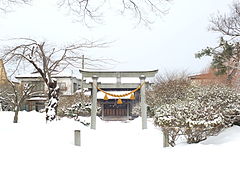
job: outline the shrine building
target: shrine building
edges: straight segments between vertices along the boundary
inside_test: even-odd
[[[80,72],[84,80],[81,88],[88,89],[91,91],[92,102],[91,119],[91,129],[96,129],[97,104],[101,106],[101,112],[100,116],[102,119],[107,121],[112,120],[125,120],[132,119],[134,115],[132,112],[133,106],[139,103],[141,108],[141,113],[140,115],[142,119],[142,129],[147,129],[147,117],[146,92],[146,88],[149,84],[148,79],[154,77],[159,70],[143,71],[100,71],[82,70],[81,68]]]

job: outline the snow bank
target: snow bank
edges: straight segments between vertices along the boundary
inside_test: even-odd
[[[19,124],[12,124],[13,113],[7,112],[0,112],[0,180],[14,180],[18,179],[31,180],[76,180],[74,179],[93,180],[101,179],[108,180],[125,180],[146,179],[150,180],[169,179],[182,179],[186,180],[199,179],[238,179],[238,166],[234,163],[238,163],[240,159],[238,153],[240,150],[240,127],[235,127],[229,128],[216,137],[211,137],[206,141],[197,144],[189,145],[182,143],[173,148],[162,148],[162,136],[161,131],[152,125],[152,120],[149,118],[147,130],[141,130],[141,118],[124,123],[122,122],[104,122],[97,118],[97,130],[92,130],[78,122],[64,117],[61,121],[56,121],[46,124],[45,118],[45,114],[34,112],[20,112],[19,120]],[[82,146],[78,147],[74,145],[73,137],[75,129],[80,129],[82,137]]]

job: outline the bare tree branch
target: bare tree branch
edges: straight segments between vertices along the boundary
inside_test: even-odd
[[[95,22],[99,22],[103,19],[103,15],[108,11],[109,11],[109,7],[106,6],[110,4],[110,8],[114,11],[119,11],[123,14],[129,13],[133,13],[133,15],[137,20],[138,18],[138,23],[144,22],[142,23],[147,24],[151,23],[151,16],[161,16],[167,13],[168,11],[168,5],[171,0],[119,0],[117,3],[116,1],[112,2],[111,0],[102,0],[97,2],[92,0],[59,0],[59,7],[62,8],[67,9],[69,13],[71,13],[77,17],[78,21],[84,22],[88,27],[89,22],[93,21]]]
[[[230,14],[219,14],[215,16],[213,16],[210,20],[211,23],[210,30],[221,33],[223,35],[230,36],[228,37],[233,38],[240,37],[240,3],[239,1],[235,1],[231,6],[231,9]]]
[[[2,103],[5,105],[5,109],[14,111],[14,118],[13,122],[16,123],[18,122],[18,114],[21,108],[23,102],[28,98],[32,96],[35,92],[33,92],[34,85],[27,84],[21,85],[10,80],[8,80],[8,82],[0,86],[0,103]]]
[[[12,7],[16,5],[27,4],[28,4],[33,0],[0,0],[0,13],[6,13],[12,10]]]

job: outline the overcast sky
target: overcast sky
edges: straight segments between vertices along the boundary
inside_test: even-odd
[[[0,39],[23,37],[27,37],[59,44],[64,44],[79,41],[83,38],[87,38],[93,40],[114,41],[110,47],[92,52],[85,52],[85,56],[100,57],[104,57],[113,59],[119,61],[111,70],[142,70],[159,69],[160,72],[173,71],[186,71],[192,74],[200,72],[208,66],[210,59],[199,60],[194,58],[194,54],[198,51],[207,46],[214,46],[217,41],[218,34],[208,31],[209,19],[211,15],[218,12],[227,12],[232,1],[230,0],[174,0],[170,6],[170,10],[168,14],[156,20],[150,29],[143,26],[142,25],[135,27],[136,23],[133,18],[119,16],[115,13],[110,14],[105,18],[105,22],[90,29],[86,28],[80,23],[73,22],[74,18],[71,16],[67,16],[65,12],[56,8],[54,1],[46,0],[35,0],[32,6],[15,7],[15,12],[0,15]]]

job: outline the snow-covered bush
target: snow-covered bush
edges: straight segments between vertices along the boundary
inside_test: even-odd
[[[65,116],[72,118],[73,118],[77,121],[79,121],[85,125],[89,125],[91,123],[83,121],[82,122],[81,116],[90,116],[91,114],[91,101],[90,97],[85,95],[82,93],[75,93],[74,95],[68,96],[61,96],[60,98],[58,110],[58,115],[62,117]],[[97,112],[98,114],[101,110],[101,107],[97,107]]]
[[[90,116],[91,112],[91,103],[89,103],[79,102],[66,109],[65,114],[65,115],[69,117],[74,117],[77,121],[78,116]]]
[[[58,114],[59,116],[63,116],[76,117],[77,115],[80,116],[89,116],[91,111],[91,101],[89,97],[81,93],[75,93],[74,95],[68,96],[61,96],[60,99],[58,110]]]
[[[139,103],[137,103],[133,105],[132,109],[131,113],[132,111],[132,117],[135,118],[141,116],[141,107]],[[152,108],[149,106],[147,106],[147,116],[149,117],[153,117],[154,113],[153,108]]]
[[[140,116],[141,110],[140,104],[138,103],[137,103],[133,105],[132,110],[132,116],[136,117]]]
[[[150,86],[150,87],[147,91],[147,93],[148,115],[152,117],[153,116],[155,115],[156,109],[160,106],[158,105],[167,104],[173,104],[186,98],[186,90],[190,87],[191,83],[190,81],[184,73],[177,74],[171,73],[169,73],[165,75],[157,75],[154,81],[154,85]]]
[[[163,130],[163,131],[169,135],[169,142],[173,147],[176,140],[179,135],[185,135],[188,143],[195,143],[201,141],[205,139],[209,136],[218,134],[220,131],[236,122],[238,122],[240,118],[240,105],[238,102],[240,98],[240,94],[235,90],[229,87],[216,85],[208,86],[193,86],[186,89],[185,96],[184,98],[178,101],[174,101],[160,105],[156,111],[155,115],[154,120],[155,125],[160,126]]]

